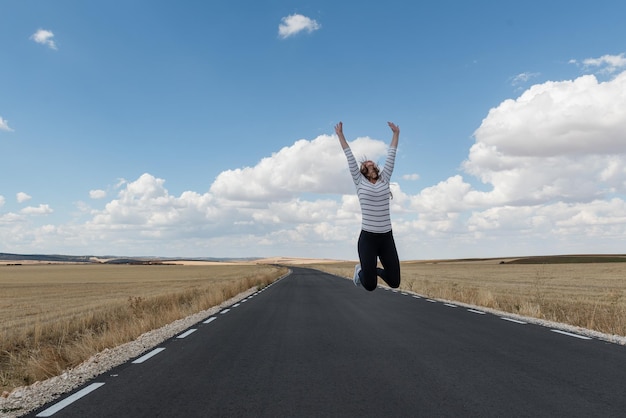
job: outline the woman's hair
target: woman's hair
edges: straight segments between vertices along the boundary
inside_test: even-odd
[[[360,162],[360,170],[361,174],[367,177],[367,169],[365,165],[366,162],[371,160],[366,159],[368,158],[367,157],[363,157]],[[376,171],[377,175],[380,175],[380,171],[377,164],[375,162],[374,164],[374,170]]]
[[[365,165],[365,162],[370,161],[365,157],[361,159],[360,164],[360,171],[363,176],[367,177],[367,169]],[[377,164],[375,162],[374,167],[374,169],[376,172],[379,177],[380,175],[380,170]],[[393,195],[391,191],[390,192],[390,199],[393,199]]]

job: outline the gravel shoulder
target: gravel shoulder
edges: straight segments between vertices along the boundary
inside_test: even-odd
[[[143,334],[135,340],[111,349],[106,349],[74,368],[67,370],[62,374],[43,381],[37,382],[31,385],[17,388],[10,393],[4,392],[0,398],[0,418],[12,418],[21,416],[48,403],[73,390],[93,378],[153,348],[164,341],[178,334],[193,325],[215,314],[225,307],[229,306],[253,294],[258,289],[252,288],[218,305]]]

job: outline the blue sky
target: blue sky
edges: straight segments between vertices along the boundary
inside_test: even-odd
[[[619,1],[454,1],[416,2],[391,0],[365,6],[338,1],[53,1],[5,0],[0,7],[0,125],[0,252],[211,257],[285,256],[354,259],[361,217],[346,162],[333,130],[339,120],[354,152],[382,162],[391,136],[387,120],[400,125],[400,142],[393,179],[392,222],[401,260],[546,254],[626,252],[626,24],[626,3]]]

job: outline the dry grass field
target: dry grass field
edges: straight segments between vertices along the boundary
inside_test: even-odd
[[[57,374],[82,362],[98,352],[135,339],[144,332],[155,329],[191,314],[210,308],[249,288],[266,286],[287,271],[273,264],[301,265],[352,278],[354,263],[329,260],[277,259],[258,263],[167,265],[83,265],[57,264],[0,266],[0,391],[29,384]],[[579,263],[580,259],[540,260],[516,260],[539,262],[544,264],[509,264],[512,260],[475,260],[402,262],[402,288],[429,297],[465,303],[531,317],[564,323],[614,335],[626,336],[626,264],[620,259],[598,259],[591,263]]]
[[[262,288],[287,272],[286,268],[248,263],[200,265],[142,265],[72,264],[0,265],[0,382],[0,392],[35,382],[58,374],[66,369],[77,365],[98,352],[135,339],[143,333],[218,304],[252,287]]]
[[[475,305],[530,317],[563,323],[613,335],[626,336],[626,262],[602,262],[584,263],[578,262],[554,263],[559,260],[551,259],[542,264],[523,264],[505,263],[513,260],[475,260],[436,262],[403,262],[401,288],[429,297]],[[345,277],[353,277],[354,262],[342,263],[311,265],[311,267]]]

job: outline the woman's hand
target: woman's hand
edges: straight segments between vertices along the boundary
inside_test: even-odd
[[[390,146],[396,148],[397,148],[399,140],[399,135],[400,131],[399,126],[398,126],[391,122],[388,122],[388,124],[391,129],[393,133],[391,142]]]
[[[342,126],[342,122],[339,122],[339,123],[335,125],[335,131],[339,139],[341,145],[344,150],[350,146],[348,144],[343,133]]]
[[[338,136],[341,135],[343,135],[342,126],[342,122],[339,122],[339,123],[335,125],[335,131]]]
[[[398,126],[391,122],[388,122],[388,124],[394,134],[399,134],[400,132],[399,126]]]

